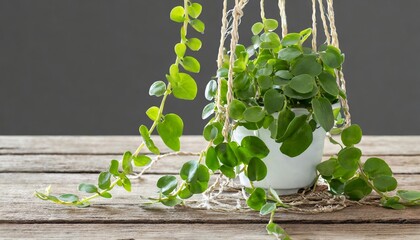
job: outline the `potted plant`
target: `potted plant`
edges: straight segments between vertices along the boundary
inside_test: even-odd
[[[154,203],[160,203],[167,206],[186,205],[189,198],[196,194],[208,193],[215,190],[215,185],[210,184],[210,176],[216,174],[231,179],[240,178],[245,187],[247,205],[263,215],[271,214],[267,229],[269,233],[285,239],[289,238],[282,228],[274,223],[274,214],[278,208],[289,208],[282,201],[275,189],[282,193],[291,193],[302,187],[307,187],[314,183],[318,175],[328,182],[330,193],[337,195],[343,195],[352,200],[360,200],[375,190],[381,197],[381,206],[398,209],[413,205],[420,205],[420,192],[399,190],[396,194],[389,194],[398,187],[391,170],[384,160],[372,157],[364,163],[360,160],[362,153],[356,146],[362,138],[362,131],[358,125],[351,125],[342,131],[341,142],[330,138],[333,143],[341,146],[341,151],[320,164],[326,132],[332,131],[335,124],[341,124],[339,98],[345,98],[344,92],[340,91],[336,81],[336,70],[341,68],[344,58],[340,50],[332,46],[323,46],[317,51],[304,47],[303,43],[310,37],[312,30],[307,29],[299,33],[289,33],[281,39],[274,31],[278,25],[277,20],[264,18],[252,27],[252,46],[247,48],[232,41],[231,50],[227,55],[219,54],[219,67],[216,78],[207,85],[205,95],[208,100],[214,100],[203,109],[203,119],[214,115],[204,129],[203,136],[209,143],[195,160],[186,162],[181,168],[178,176],[163,176],[156,183],[159,192],[158,196],[150,199]],[[187,33],[191,28],[204,33],[205,24],[198,19],[202,10],[201,5],[189,0],[184,0],[184,5],[173,8],[169,17],[175,22],[181,23],[180,40],[174,47],[176,57],[166,76],[168,82],[158,81],[153,83],[149,91],[150,95],[160,97],[161,105],[149,107],[146,113],[152,121],[151,127],[140,126],[139,131],[143,140],[134,152],[126,151],[120,160],[112,160],[108,169],[98,175],[98,184],[79,184],[79,190],[92,195],[83,198],[73,194],[52,195],[49,188],[44,192],[35,192],[38,198],[69,206],[86,207],[95,197],[112,198],[111,191],[117,185],[131,192],[131,182],[129,176],[133,174],[133,165],[144,168],[140,175],[158,160],[165,156],[155,144],[150,135],[156,132],[165,144],[177,154],[184,125],[180,115],[165,112],[165,104],[169,96],[192,101],[197,93],[197,85],[190,73],[200,72],[200,64],[196,58],[187,55],[187,50],[196,51],[202,47],[199,38],[189,38]],[[233,31],[237,33],[239,21],[238,12],[234,12]],[[157,156],[153,159],[142,152],[145,147]],[[293,181],[286,173],[291,173],[298,178]]]

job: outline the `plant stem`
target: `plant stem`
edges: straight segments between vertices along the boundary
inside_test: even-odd
[[[388,198],[388,196],[382,192],[377,189],[370,181],[368,177],[367,177],[363,171],[361,162],[359,160],[358,164],[359,166],[360,176],[369,186],[370,187],[382,197],[384,198]]]
[[[117,182],[120,181],[120,178],[117,179],[113,181],[108,189],[101,191],[100,192],[90,196],[82,199],[80,202],[80,203],[84,203],[88,202],[93,199],[101,195],[106,192],[110,191],[111,190],[115,187],[116,184],[117,186]]]

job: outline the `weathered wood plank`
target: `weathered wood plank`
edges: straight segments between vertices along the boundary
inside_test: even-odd
[[[118,155],[128,150],[134,151],[142,139],[137,136],[0,136],[0,154],[114,154]],[[420,155],[420,136],[365,136],[359,147],[363,150],[365,155]],[[182,139],[182,149],[185,151],[199,151],[205,147],[205,140],[200,136],[184,136]],[[328,155],[336,153],[338,148],[332,145],[326,140],[325,154]],[[157,145],[164,151],[168,151],[167,147],[163,147],[162,141],[158,137],[154,136]]]
[[[0,155],[0,172],[34,172],[57,173],[98,173],[107,169],[111,159],[121,159],[120,155],[43,155]],[[395,173],[410,174],[420,173],[420,156],[378,156],[383,158],[388,162]],[[193,156],[182,156],[178,157],[169,157],[161,160],[147,173],[152,174],[173,174],[178,173],[183,163],[196,158]],[[135,171],[140,171],[136,167]],[[362,159],[365,160],[367,156]]]
[[[0,223],[62,223],[66,222],[79,223],[172,223],[262,223],[267,221],[267,216],[261,217],[256,213],[220,212],[199,210],[166,208],[159,205],[151,207],[140,206],[140,196],[156,196],[156,190],[155,185],[158,175],[150,175],[140,181],[133,182],[133,193],[127,193],[120,188],[113,191],[115,198],[111,200],[99,199],[92,207],[84,209],[71,208],[56,205],[39,200],[32,196],[34,190],[52,184],[54,192],[75,192],[79,182],[92,182],[96,180],[96,174],[38,174],[22,173],[18,174],[4,173],[0,175],[0,187],[3,191],[0,197]],[[390,210],[372,206],[353,206],[334,213],[325,213],[313,215],[291,213],[279,215],[278,221],[289,223],[382,223],[420,223],[420,208],[414,208],[400,211]],[[398,179],[402,188],[411,189],[420,189],[420,175],[398,175]]]
[[[70,237],[73,239],[89,239],[93,240],[112,239],[201,239],[245,239],[245,235],[247,240],[273,239],[273,237],[267,235],[264,224],[182,224],[86,224],[25,224],[21,225],[13,224],[2,224],[0,227],[0,235],[4,239],[62,239]],[[420,239],[420,229],[418,225],[414,224],[359,224],[355,225],[349,224],[284,224],[282,225],[294,239],[309,240],[319,240],[328,239],[332,240],[353,239],[375,239],[392,240],[396,239],[415,240]]]

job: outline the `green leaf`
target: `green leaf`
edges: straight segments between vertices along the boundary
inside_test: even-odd
[[[416,202],[420,201],[420,192],[418,191],[399,190],[398,190],[396,194],[404,200],[408,202]]]
[[[198,3],[192,3],[192,4],[188,6],[188,14],[193,18],[198,18],[200,15],[202,11],[202,5]]]
[[[301,36],[300,34],[296,33],[289,33],[282,39],[281,44],[285,47],[298,44],[300,42]]]
[[[332,68],[339,68],[343,62],[344,59],[339,49],[338,49],[333,46],[327,46],[327,48],[325,52],[321,52],[320,55],[320,57],[323,63],[329,67]]]
[[[192,194],[190,190],[189,191],[189,186],[185,186],[179,193],[178,196],[183,199],[187,199],[193,196],[193,192]]]
[[[194,100],[197,94],[197,85],[194,79],[189,75],[185,73],[179,73],[179,77],[176,81],[172,82],[172,91],[174,96],[179,99],[190,100]]]
[[[330,131],[334,125],[334,117],[332,108],[331,104],[328,99],[324,98],[320,97],[322,98],[316,98],[312,100],[312,106],[316,121],[323,127],[326,132]]]
[[[362,179],[358,177],[357,177],[350,180],[345,184],[344,189],[344,193],[352,200],[358,201],[362,199],[366,196],[370,194],[372,192],[372,188]]]
[[[256,188],[249,197],[246,202],[249,207],[257,211],[260,211],[262,207],[266,204],[266,194],[263,188]]]
[[[212,102],[208,104],[203,108],[202,115],[202,119],[206,119],[210,117],[213,113],[214,115],[215,108],[215,104],[216,103]]]
[[[270,151],[264,142],[264,141],[259,138],[255,136],[247,136],[242,139],[241,143],[241,147],[246,149],[252,157],[253,156],[262,159],[266,157],[269,153]]]
[[[265,118],[265,113],[264,109],[258,106],[254,106],[246,109],[243,114],[244,119],[248,122],[258,122]]]
[[[260,22],[255,23],[252,27],[251,30],[253,34],[254,35],[258,35],[264,28],[264,24]]]
[[[119,171],[119,161],[117,160],[112,160],[110,163],[109,172],[115,176],[118,176],[120,174]]]
[[[209,169],[205,166],[200,164],[196,172],[194,180],[190,182],[190,189],[191,193],[196,194],[203,193],[208,188],[208,184],[210,177],[208,170]]]
[[[145,125],[141,125],[139,128],[139,131],[141,135],[142,136],[147,148],[153,153],[157,155],[161,154],[160,153],[159,149],[156,147],[153,141],[150,137],[150,134],[146,126]]]
[[[272,32],[266,32],[268,33],[263,33],[260,37],[261,41],[260,48],[263,49],[274,49],[280,47],[280,45],[281,45],[279,36],[276,33]]]
[[[314,89],[316,82],[315,84],[315,80],[313,76],[306,74],[302,74],[292,78],[289,84],[289,88],[290,87],[295,91],[299,93],[310,93]]]
[[[285,101],[285,97],[281,93],[274,89],[269,89],[264,95],[264,107],[269,114],[271,114],[275,112],[277,112],[283,109]]]
[[[224,138],[222,134],[222,129],[223,127],[221,123],[219,122],[214,122],[206,125],[203,131],[203,137],[208,141],[212,141],[213,139],[213,143],[216,145],[220,143],[224,140]]]
[[[160,202],[164,205],[170,207],[176,206],[177,205],[183,202],[182,201],[182,200],[178,198],[175,196],[170,196],[167,198],[161,199]]]
[[[301,31],[299,34],[300,35],[302,39],[301,40],[302,43],[307,40],[312,33],[312,28],[308,28],[306,29]]]
[[[221,162],[225,165],[229,166],[230,167],[234,167],[238,165],[238,161],[235,154],[234,155],[234,151],[229,144],[225,143],[222,143],[218,145],[217,144],[216,149],[217,155],[220,161]]]
[[[177,57],[182,59],[184,56],[186,52],[186,45],[183,43],[177,43],[174,48],[175,54],[176,52]]]
[[[186,44],[192,51],[199,51],[201,48],[202,47],[202,43],[200,39],[196,38],[192,38],[188,39],[188,40]]]
[[[396,179],[394,177],[390,176],[380,176],[373,179],[373,184],[379,191],[383,192],[387,192],[392,191],[396,189],[398,184]]]
[[[224,175],[229,178],[232,179],[234,179],[236,176],[234,169],[234,168],[224,165],[223,164],[220,168],[220,170],[223,174]]]
[[[329,177],[333,176],[333,174],[338,165],[337,159],[333,158],[330,158],[329,160],[321,162],[321,163],[317,165],[317,171],[324,177]]]
[[[162,81],[155,81],[151,86],[149,90],[149,95],[151,96],[155,96],[159,97],[163,95],[165,95],[164,94],[166,90],[166,84]]]
[[[276,76],[280,77],[280,78],[289,80],[293,78],[293,75],[287,70],[280,70],[276,72],[275,75]]]
[[[263,91],[267,90],[268,89],[272,88],[273,84],[273,82],[272,77],[268,76],[259,76],[257,80],[258,84]]]
[[[334,76],[327,72],[323,72],[317,77],[319,78],[319,82],[322,88],[326,92],[331,95],[335,97],[337,97],[339,93],[339,89],[337,84],[336,79]]]
[[[184,180],[188,182],[192,181],[195,176],[197,170],[199,165],[198,161],[192,160],[187,162],[182,166],[182,167],[180,171],[180,177]]]
[[[145,155],[139,155],[134,157],[133,156],[133,161],[135,166],[139,167],[143,167],[149,165],[151,163],[152,159],[149,157]]]
[[[164,195],[167,195],[171,193],[177,187],[178,183],[178,182],[175,176],[171,176],[167,175],[162,177],[157,181],[157,186]]]
[[[220,165],[220,163],[217,157],[217,153],[215,148],[213,147],[209,147],[206,153],[206,155],[205,162],[207,167],[213,171],[215,171],[219,169]]]
[[[104,192],[100,194],[101,197],[109,199],[110,198],[112,198],[112,194],[108,192]]]
[[[371,158],[367,159],[363,166],[363,171],[371,180],[378,177],[383,176],[392,176],[392,171],[388,164],[382,159],[378,158]]]
[[[295,46],[289,46],[291,47],[284,48],[279,51],[279,56],[278,54],[279,59],[286,60],[284,61],[290,62],[303,54],[299,47]]]
[[[290,157],[295,157],[300,155],[301,154],[309,147],[313,140],[312,128],[311,127],[306,121],[295,133],[286,139],[285,139],[280,148],[280,151],[284,154]]]
[[[278,21],[274,19],[266,19],[262,22],[264,23],[264,28],[268,31],[272,31],[276,29],[277,29],[278,25]],[[256,35],[255,33],[254,35]]]
[[[347,147],[343,149],[338,153],[338,161],[340,165],[344,168],[348,170],[354,170],[358,168],[360,159],[362,155],[362,153],[360,149],[353,147]]]
[[[304,74],[308,74],[312,76],[318,76],[322,71],[322,66],[321,64],[317,62],[316,57],[311,55],[306,55],[304,56],[299,58],[292,64],[291,69],[292,74],[296,76],[299,75]]]
[[[98,187],[101,189],[108,189],[110,187],[111,183],[111,173],[109,172],[102,172],[99,174],[98,181]]]
[[[82,192],[91,193],[96,193],[98,190],[96,186],[92,184],[88,184],[82,183],[78,186],[78,190]]]
[[[247,169],[247,177],[248,177],[250,181],[260,181],[264,179],[266,177],[267,173],[267,168],[264,162],[260,159],[256,157],[253,157],[249,162]]]
[[[233,99],[229,106],[229,115],[232,119],[236,120],[240,120],[243,119],[243,115],[245,110],[246,110],[246,105],[242,102],[236,99]]]
[[[71,203],[73,203],[79,201],[79,197],[77,195],[71,194],[63,194],[58,197],[58,199],[64,202]]]
[[[173,8],[170,13],[170,18],[172,21],[180,23],[184,21],[184,13],[185,15],[184,8],[181,6],[177,6]]]
[[[344,182],[343,184],[340,180],[336,179],[332,179],[329,183],[330,189],[333,194],[338,195],[342,195],[344,192]]]
[[[286,131],[284,132],[283,136],[277,136],[279,137],[275,140],[278,142],[282,142],[286,139],[293,135],[298,130],[303,127],[303,126],[306,122],[308,118],[308,115],[302,115],[294,118],[293,119],[287,127]]]
[[[174,114],[167,114],[162,122],[159,122],[157,126],[157,130],[165,145],[175,151],[179,151],[180,149],[180,137],[182,136],[183,130],[184,125],[182,120],[178,115]]]
[[[303,100],[312,98],[318,94],[319,90],[317,86],[314,86],[312,92],[304,94],[300,93],[299,93],[295,91],[287,85],[286,85],[283,90],[284,90],[284,95],[288,96],[287,97],[299,100]]]
[[[233,88],[236,90],[242,90],[248,88],[251,82],[251,77],[245,72],[240,73],[236,74],[233,80]]]
[[[132,153],[128,151],[124,153],[122,163],[122,167],[124,172],[129,174],[130,173],[133,171],[132,162]]]
[[[123,176],[121,181],[122,185],[127,192],[131,192],[131,182],[129,178],[128,179],[125,175]]]
[[[285,134],[289,125],[293,119],[294,119],[295,115],[290,109],[286,108],[284,108],[284,109],[280,111],[277,119],[277,123],[276,136],[272,138],[278,139],[277,140],[282,138]]]
[[[190,25],[198,32],[200,33],[204,33],[205,29],[205,25],[202,21],[198,19],[195,19],[190,21]]]
[[[276,209],[277,208],[275,203],[269,202],[267,203],[261,208],[260,213],[262,215],[266,215],[271,213],[275,211]]]
[[[216,95],[217,91],[217,82],[214,80],[210,80],[206,86],[205,91],[205,98],[210,101],[213,100]]]
[[[158,118],[159,112],[159,108],[155,106],[150,107],[146,112],[146,115],[153,121],[154,121]]]
[[[199,73],[200,71],[200,64],[197,59],[193,58],[195,57],[188,56],[186,57],[184,57],[181,63],[185,70],[190,71],[188,72]]]
[[[362,137],[362,131],[359,125],[355,124],[354,124],[344,129],[341,135],[341,139],[344,145],[347,146],[352,146],[359,143],[361,141]]]
[[[385,197],[381,198],[380,202],[383,207],[388,208],[394,209],[396,210],[400,210],[405,209],[405,206],[399,202],[400,200],[400,198],[396,196],[392,197]]]
[[[267,233],[273,235],[277,238],[283,240],[291,240],[291,239],[287,234],[285,230],[278,225],[274,223],[269,223],[266,227]]]

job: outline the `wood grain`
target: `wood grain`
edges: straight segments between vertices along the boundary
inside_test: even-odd
[[[105,155],[103,154],[119,155],[128,150],[134,151],[141,142],[140,136],[0,136],[0,154],[98,154]],[[420,136],[365,136],[359,146],[363,151],[365,156],[378,155],[409,156],[416,155],[420,155]],[[205,146],[205,140],[200,136],[184,136],[181,141],[183,151],[201,151]],[[326,139],[325,150],[325,155],[336,154],[338,147],[331,144]],[[157,145],[164,153],[169,150],[163,144],[159,137],[153,136]]]
[[[111,160],[114,159],[121,159],[121,155],[48,155],[43,154],[39,155],[0,155],[0,172],[20,172],[55,173],[98,173],[107,169]],[[400,174],[416,174],[420,173],[420,156],[377,156],[386,160],[394,172]],[[183,163],[197,158],[193,156],[181,156],[179,157],[168,157],[159,161],[147,174],[173,174],[178,173]],[[140,171],[140,168],[135,168],[135,171]],[[363,161],[369,157],[362,157]],[[328,159],[326,156],[324,159]]]
[[[50,224],[2,224],[0,227],[0,237],[8,239],[62,239],[66,238],[77,239],[104,240],[102,239],[149,239],[153,240],[170,239],[201,240],[206,238],[211,231],[211,239],[216,240],[227,240],[242,239],[253,240],[274,239],[266,233],[264,224],[156,224]],[[393,240],[397,239],[412,240],[418,240],[420,233],[419,225],[413,224],[360,224],[356,225],[348,224],[282,224],[286,231],[296,240],[341,240],[346,239],[361,240],[372,239]]]

